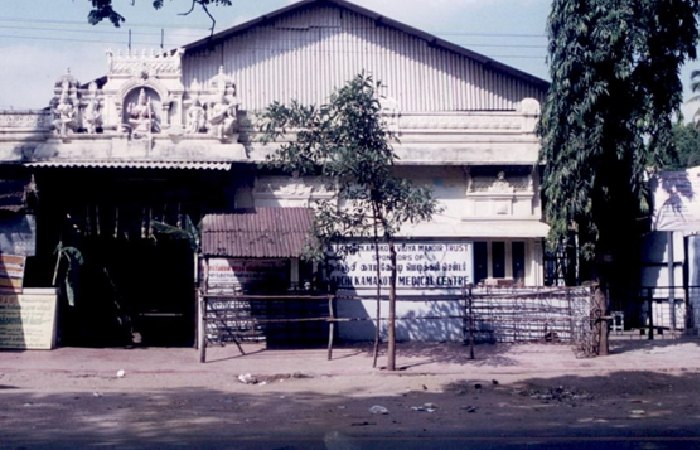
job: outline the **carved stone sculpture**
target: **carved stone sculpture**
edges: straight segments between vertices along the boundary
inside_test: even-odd
[[[101,119],[101,114],[98,109],[97,102],[93,96],[89,101],[86,107],[84,116],[85,120],[85,124],[88,134],[96,134],[97,127]]]
[[[136,103],[131,102],[127,108],[128,119],[133,131],[137,133],[148,133],[153,132],[157,117],[154,110],[151,100],[146,94],[144,88],[141,88]]]
[[[204,110],[200,103],[199,98],[195,97],[194,101],[187,111],[187,132],[193,134],[200,132],[205,125],[205,115]]]
[[[513,189],[505,178],[505,174],[504,171],[499,171],[496,178],[488,191],[496,193],[505,193],[512,192]]]
[[[62,90],[61,95],[55,110],[55,126],[57,133],[61,136],[66,136],[69,130],[72,130],[74,121],[75,112],[75,108],[72,101],[69,96],[69,85],[67,81],[64,81],[62,85]]]
[[[220,139],[230,136],[233,132],[233,128],[236,118],[237,106],[235,102],[235,86],[232,80],[223,71],[223,67],[220,67],[218,74],[212,79],[216,92],[213,100],[211,104],[209,120],[212,132]]]

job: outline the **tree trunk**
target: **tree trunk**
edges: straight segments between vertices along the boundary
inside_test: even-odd
[[[390,262],[391,266],[390,283],[389,304],[387,330],[388,334],[387,339],[388,348],[387,350],[388,356],[387,371],[396,371],[396,335],[395,331],[396,319],[396,283],[397,279],[396,256],[396,251],[393,242],[389,241]]]

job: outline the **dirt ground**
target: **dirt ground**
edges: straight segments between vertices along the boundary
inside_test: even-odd
[[[196,349],[86,349],[64,348],[48,352],[0,352],[0,448],[148,447],[313,449],[408,448],[464,448],[464,439],[489,443],[473,448],[519,448],[558,438],[607,445],[587,448],[610,448],[609,441],[621,445],[633,437],[649,439],[657,446],[628,448],[700,448],[700,345],[698,340],[620,341],[612,343],[613,355],[590,359],[578,359],[569,346],[545,344],[476,346],[476,360],[470,360],[465,347],[448,344],[399,346],[400,372],[392,373],[372,368],[368,347],[351,347],[336,350],[332,361],[328,361],[324,350],[272,350],[246,345],[246,355],[238,355],[234,347],[210,349],[206,364],[198,364]]]

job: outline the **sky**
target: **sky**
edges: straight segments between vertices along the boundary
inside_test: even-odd
[[[128,19],[121,28],[116,28],[106,21],[94,27],[86,22],[91,0],[0,0],[0,53],[3,59],[0,74],[0,109],[32,109],[45,107],[51,98],[53,83],[70,68],[72,74],[83,83],[106,74],[106,49],[127,49],[130,29],[132,49],[157,48],[161,43],[161,29],[164,30],[164,48],[175,48],[207,35],[211,22],[203,11],[196,9],[189,15],[181,15],[191,7],[191,0],[166,0],[164,8],[155,12],[151,0],[114,0],[115,7]],[[549,79],[546,55],[546,22],[552,0],[431,0],[428,8],[426,0],[350,0],[359,5],[544,79]],[[233,6],[212,7],[211,12],[216,17],[216,32],[290,4],[292,0],[233,0]],[[691,62],[684,67],[682,74],[684,85],[690,86],[690,70],[700,67],[700,62]],[[693,108],[687,106],[684,111],[687,120]]]

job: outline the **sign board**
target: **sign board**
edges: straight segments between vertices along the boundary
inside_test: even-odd
[[[653,206],[652,231],[679,231],[686,235],[700,233],[700,166],[685,170],[673,171],[664,171],[652,179],[650,183],[650,189],[653,194]]]
[[[36,220],[34,216],[30,215],[13,215],[0,218],[0,252],[13,255],[30,256],[34,256],[36,252]]]
[[[233,294],[248,289],[253,289],[266,286],[270,288],[277,286],[288,287],[289,281],[289,273],[288,262],[283,259],[256,259],[214,257],[206,260],[207,285],[207,292],[219,294]]]
[[[4,294],[21,293],[23,284],[25,267],[25,256],[9,255],[0,253],[0,294]]]
[[[22,294],[0,295],[0,348],[11,349],[52,349],[55,345],[57,296],[55,289],[38,289],[34,290],[28,289]]]
[[[453,290],[473,283],[473,243],[466,241],[407,241],[394,243],[397,254],[397,289],[419,290],[429,288]],[[336,251],[339,256],[330,262],[331,270],[331,281],[341,290],[375,290],[378,282],[377,278],[375,248],[374,244],[369,243],[337,244]],[[382,286],[389,286],[390,260],[388,245],[380,243],[379,254]]]

